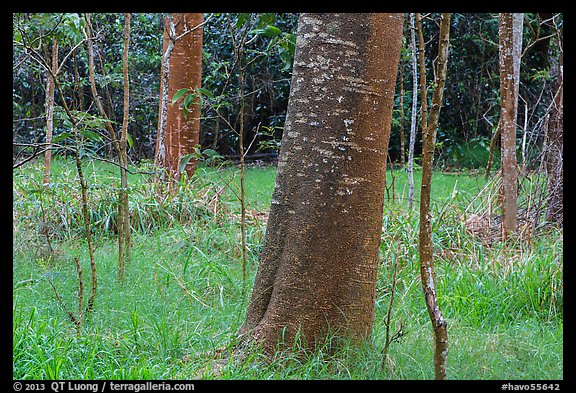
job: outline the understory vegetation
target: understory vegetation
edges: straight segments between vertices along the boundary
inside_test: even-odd
[[[432,379],[432,333],[422,294],[418,258],[418,211],[407,209],[408,181],[404,169],[388,169],[377,287],[375,325],[371,339],[363,345],[343,345],[334,350],[329,338],[322,349],[306,357],[283,351],[270,363],[259,351],[247,352],[244,358],[225,357],[245,317],[251,286],[256,273],[275,176],[275,166],[249,166],[245,175],[246,202],[247,276],[243,282],[238,169],[234,166],[201,166],[191,179],[182,182],[175,192],[157,192],[160,185],[152,180],[152,166],[144,161],[137,166],[130,166],[129,194],[132,235],[132,255],[123,284],[117,280],[117,249],[116,238],[117,187],[116,166],[97,161],[84,161],[98,278],[98,291],[94,309],[78,328],[70,322],[62,305],[73,311],[77,306],[78,283],[75,257],[86,272],[90,269],[80,208],[78,183],[73,161],[57,156],[52,165],[52,182],[47,189],[42,184],[42,161],[37,161],[13,171],[13,379]],[[465,171],[434,174],[432,212],[439,303],[447,320],[449,337],[448,374],[449,379],[563,379],[563,231],[549,228],[508,242],[487,242],[471,233],[466,224],[476,197],[487,185],[482,172]],[[393,293],[389,332],[393,339],[385,357],[386,321]],[[415,202],[419,196],[419,171],[415,171]],[[86,291],[91,284],[87,274],[83,284]]]

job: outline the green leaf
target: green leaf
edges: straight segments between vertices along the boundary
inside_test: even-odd
[[[207,157],[211,159],[213,158],[220,157],[220,155],[217,151],[208,148],[208,149],[203,150],[203,152],[202,153]]]
[[[171,104],[174,105],[176,101],[177,101],[185,94],[191,90],[188,88],[184,88],[177,91],[172,98],[172,100]]]
[[[90,130],[79,130],[79,133],[85,137],[86,138],[92,141],[98,142],[102,140],[102,136],[100,134]]]
[[[251,32],[268,38],[272,38],[277,36],[281,34],[282,33],[280,29],[279,30],[276,26],[270,25],[268,25],[263,28],[256,29]]]
[[[200,159],[202,158],[201,147],[199,144],[195,144],[194,147],[194,154],[196,158]]]
[[[180,157],[179,170],[180,173],[183,173],[186,166],[190,160],[194,157],[194,153],[190,153]]]
[[[52,138],[52,143],[57,143],[67,138],[72,137],[72,134],[69,132],[62,132],[62,133],[57,135]]]
[[[293,56],[295,51],[296,41],[296,35],[291,33],[284,33],[282,36],[281,43],[280,41],[280,46],[289,52],[291,56]]]
[[[282,31],[277,27],[273,25],[269,25],[264,29],[270,34],[277,35],[281,35],[282,33]]]
[[[133,140],[132,136],[128,133],[126,135],[127,142],[129,149],[131,149],[133,145]]]
[[[237,20],[236,24],[236,28],[240,28],[244,23],[250,16],[250,13],[240,13]]]
[[[258,25],[261,26],[266,25],[270,25],[275,22],[276,16],[274,13],[262,13],[261,15],[260,13]]]
[[[199,87],[201,88],[195,88],[196,93],[200,94],[198,95],[203,95],[207,96],[211,98],[214,98],[213,94],[208,89]]]
[[[196,94],[189,94],[188,97],[187,95],[183,101],[182,105],[186,112],[189,110],[190,106],[193,102],[196,97]]]

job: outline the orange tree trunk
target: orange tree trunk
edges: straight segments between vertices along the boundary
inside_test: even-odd
[[[298,332],[307,348],[313,348],[324,340],[328,332],[354,339],[366,339],[370,334],[374,323],[375,290],[382,219],[385,172],[395,85],[401,46],[403,14],[334,14],[300,14],[290,96],[278,167],[278,171],[263,248],[245,323],[240,330],[248,339],[261,343],[269,354],[273,352],[279,337],[290,347]]]
[[[156,146],[157,150],[156,157],[160,148],[160,144],[164,142],[164,160],[160,159],[159,164],[167,168],[170,175],[176,179],[180,177],[179,164],[180,158],[194,151],[194,146],[199,143],[200,123],[200,107],[198,99],[189,108],[189,113],[185,115],[182,106],[182,100],[171,106],[171,100],[174,93],[183,88],[190,88],[195,89],[201,87],[202,55],[202,27],[197,27],[203,22],[203,15],[199,13],[172,14],[175,28],[174,36],[170,37],[169,21],[166,17],[163,46],[163,54],[165,53],[172,39],[172,46],[169,58],[168,102],[166,109],[165,130],[159,130],[159,139]],[[189,177],[195,172],[196,160],[190,160],[184,169]],[[161,97],[165,86],[161,83]],[[164,131],[164,141],[162,141],[160,135]],[[162,115],[162,101],[160,107],[160,118]],[[159,129],[162,123],[159,119]]]

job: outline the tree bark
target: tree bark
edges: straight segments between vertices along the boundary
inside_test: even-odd
[[[403,169],[405,165],[405,145],[404,122],[404,58],[401,54],[399,70],[399,85],[400,89],[399,94],[400,124],[400,165]]]
[[[419,251],[422,283],[425,300],[428,312],[434,330],[434,359],[435,379],[446,380],[447,348],[448,341],[446,321],[443,317],[437,302],[436,279],[435,275],[430,204],[433,167],[433,160],[436,136],[446,77],[449,41],[450,23],[451,15],[444,12],[441,16],[436,77],[429,119],[428,117],[426,99],[426,73],[424,61],[424,39],[420,20],[421,16],[418,12],[416,19],[420,48],[420,85],[422,100],[422,138],[423,142],[422,155],[422,178],[420,202]]]
[[[168,14],[164,22],[163,47],[162,52],[159,105],[158,128],[154,158],[154,164],[158,167],[163,168],[167,168],[168,160],[166,125],[168,105],[168,89],[164,88],[168,84],[169,78],[169,67],[170,55],[173,49],[173,42],[170,38],[171,35],[175,36],[175,29],[172,14]]]
[[[502,233],[504,240],[517,229],[517,182],[516,133],[517,108],[522,37],[522,29],[523,13],[500,13],[499,18],[499,46],[500,80],[501,110],[500,118],[501,144],[502,176]]]
[[[165,156],[163,164],[168,170],[171,177],[177,179],[181,176],[179,165],[180,158],[194,151],[194,146],[199,144],[200,126],[200,101],[197,97],[191,105],[189,113],[185,117],[181,102],[171,105],[168,100],[180,89],[185,88],[195,89],[201,87],[202,53],[202,30],[203,15],[199,13],[172,14],[172,22],[166,17],[165,25],[163,49],[164,60],[162,66],[163,75],[168,71],[167,78],[162,78],[161,89],[160,118],[159,135],[164,134],[164,142],[159,136],[157,144],[157,157],[160,153],[160,143],[165,142],[164,151]],[[191,159],[185,167],[185,171],[189,177],[194,174],[196,166],[196,159]],[[168,88],[165,92],[166,79]],[[169,25],[173,22],[173,27]]]
[[[124,95],[123,98],[123,120],[119,148],[120,180],[120,186],[118,210],[118,217],[123,217],[118,222],[119,261],[119,280],[124,282],[125,270],[125,264],[130,261],[131,251],[131,233],[128,192],[127,168],[128,164],[127,147],[127,140],[129,116],[129,86],[128,63],[128,56],[130,33],[131,14],[126,12],[125,17],[123,44],[124,42],[123,63]]]
[[[413,78],[412,82],[412,103],[411,124],[409,145],[408,164],[409,190],[409,210],[411,210],[413,205],[414,185],[413,167],[414,155],[414,151],[417,123],[417,109],[418,87],[417,54],[416,56],[417,46],[415,35],[415,13],[410,13],[410,22],[412,58],[412,74]],[[426,99],[426,96],[421,99]]]
[[[46,73],[46,138],[45,140],[47,148],[44,154],[44,169],[43,184],[47,186],[50,181],[50,175],[52,152],[50,144],[51,144],[53,135],[53,124],[55,100],[55,81],[52,79],[56,76],[58,69],[58,44],[56,39],[54,39],[52,43],[51,61],[48,63],[52,70],[52,73]]]
[[[296,337],[302,338],[305,348],[313,349],[330,333],[360,341],[370,335],[374,319],[375,284],[382,218],[385,173],[396,77],[401,45],[403,14],[300,14],[289,104],[278,165],[278,171],[261,258],[245,322],[239,332],[248,334],[248,339],[261,343],[268,354],[273,352],[279,339],[289,347]]]

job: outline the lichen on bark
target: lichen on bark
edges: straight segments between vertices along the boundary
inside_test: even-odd
[[[373,325],[377,258],[381,227],[383,192],[395,81],[400,54],[403,14],[300,14],[291,89],[278,166],[278,172],[260,261],[246,320],[240,331],[249,338],[261,342],[267,350],[273,351],[282,336],[288,347],[299,333],[306,348],[314,348],[330,331],[344,337],[363,339],[369,336]]]

